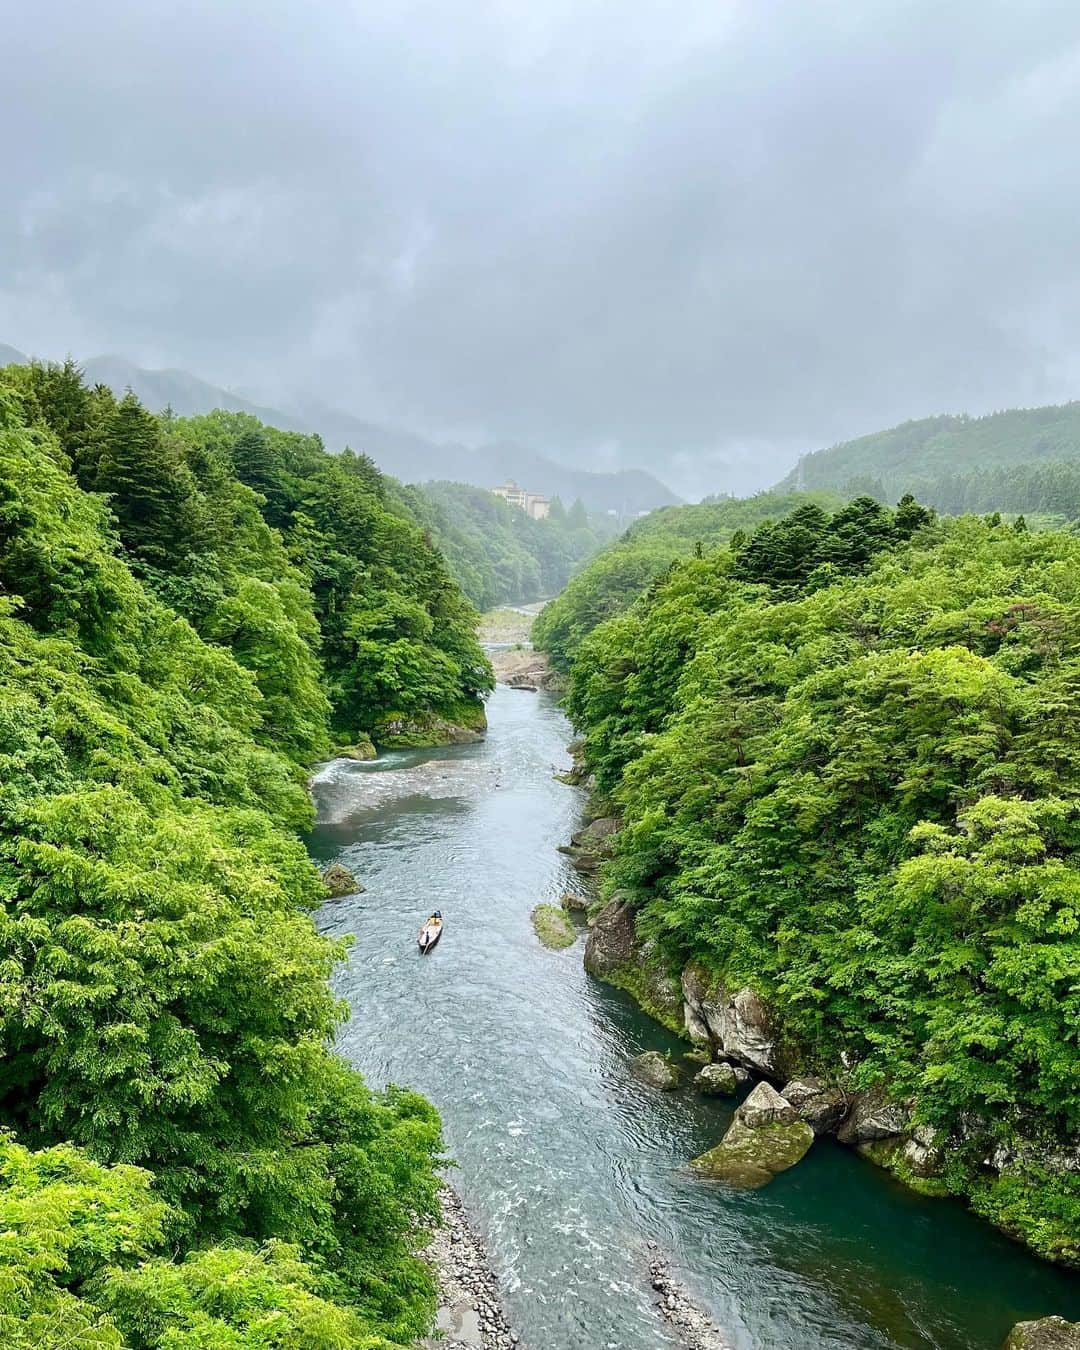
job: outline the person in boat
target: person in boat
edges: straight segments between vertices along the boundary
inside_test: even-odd
[[[425,933],[430,929],[438,930],[441,926],[442,922],[442,918],[441,911],[437,910],[431,914],[422,927],[418,935],[418,939],[423,937]]]

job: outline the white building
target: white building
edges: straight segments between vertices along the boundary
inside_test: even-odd
[[[492,493],[504,499],[508,504],[521,510],[534,519],[544,519],[549,515],[550,501],[548,497],[522,489],[512,479],[503,484],[491,489]]]

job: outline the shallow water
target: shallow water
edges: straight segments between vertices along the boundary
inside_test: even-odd
[[[819,1140],[805,1160],[761,1191],[738,1194],[687,1175],[685,1162],[719,1140],[731,1110],[688,1091],[662,1095],[629,1078],[628,1061],[644,1049],[685,1049],[623,996],[585,975],[580,944],[560,953],[541,948],[528,921],[531,907],[579,886],[557,847],[579,823],[581,794],[553,780],[553,769],[567,767],[568,725],[550,697],[499,688],[490,702],[490,735],[483,745],[397,753],[370,764],[335,761],[315,777],[319,821],[310,846],[318,860],[340,860],[361,878],[367,893],[327,904],[319,919],[324,931],[356,937],[336,986],[353,1010],[339,1047],[374,1083],[405,1082],[431,1097],[443,1114],[449,1148],[460,1167],[453,1179],[485,1237],[504,1287],[508,1312],[531,1350],[656,1350],[670,1343],[652,1308],[644,1269],[646,1240],[656,1241],[737,1350],[806,1350],[810,1347],[941,1347],[946,1350],[997,1350],[1013,1321],[1055,1313],[1080,1320],[1080,1280],[1033,1258],[953,1203],[918,1198],[839,1145]],[[445,935],[430,956],[419,957],[413,935],[434,907],[446,915]]]

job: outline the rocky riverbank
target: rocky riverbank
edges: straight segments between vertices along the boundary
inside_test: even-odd
[[[558,690],[563,686],[562,677],[551,668],[546,654],[534,650],[529,639],[532,623],[542,604],[538,603],[518,608],[504,608],[484,615],[478,629],[478,636],[492,665],[497,682],[524,692],[535,692],[541,689]]]
[[[444,1185],[440,1195],[444,1221],[426,1254],[435,1269],[438,1282],[438,1307],[434,1335],[420,1342],[416,1350],[511,1350],[522,1345],[519,1334],[511,1328],[502,1308],[497,1279],[491,1267],[483,1241],[472,1226],[460,1197],[449,1185]]]
[[[731,1350],[730,1344],[705,1314],[693,1304],[685,1288],[673,1277],[668,1261],[656,1251],[655,1244],[649,1243],[650,1247],[655,1253],[649,1264],[649,1273],[652,1289],[656,1292],[655,1306],[659,1315],[676,1334],[681,1350]]]

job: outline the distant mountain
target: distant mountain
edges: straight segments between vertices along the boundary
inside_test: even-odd
[[[561,497],[568,506],[578,496],[590,511],[611,511],[625,517],[679,502],[679,498],[653,476],[638,469],[599,474],[569,467],[540,454],[509,443],[472,449],[458,444],[439,444],[408,432],[371,423],[343,411],[317,403],[307,403],[293,412],[263,407],[179,369],[148,370],[118,355],[92,357],[82,364],[89,383],[104,383],[120,394],[129,386],[146,406],[157,411],[169,406],[180,416],[196,415],[218,408],[249,413],[265,422],[289,431],[319,432],[328,448],[337,452],[347,446],[370,455],[382,470],[406,482],[453,480],[487,488],[512,478],[532,491]],[[13,348],[0,345],[0,365],[26,362],[28,358]]]
[[[980,418],[964,415],[931,417],[909,422],[805,455],[779,488],[833,488],[879,489],[889,500],[906,491],[920,492],[951,479],[985,475],[990,470],[1001,470],[1024,466],[1035,467],[1080,460],[1080,401],[1063,405],[1001,411]]]

